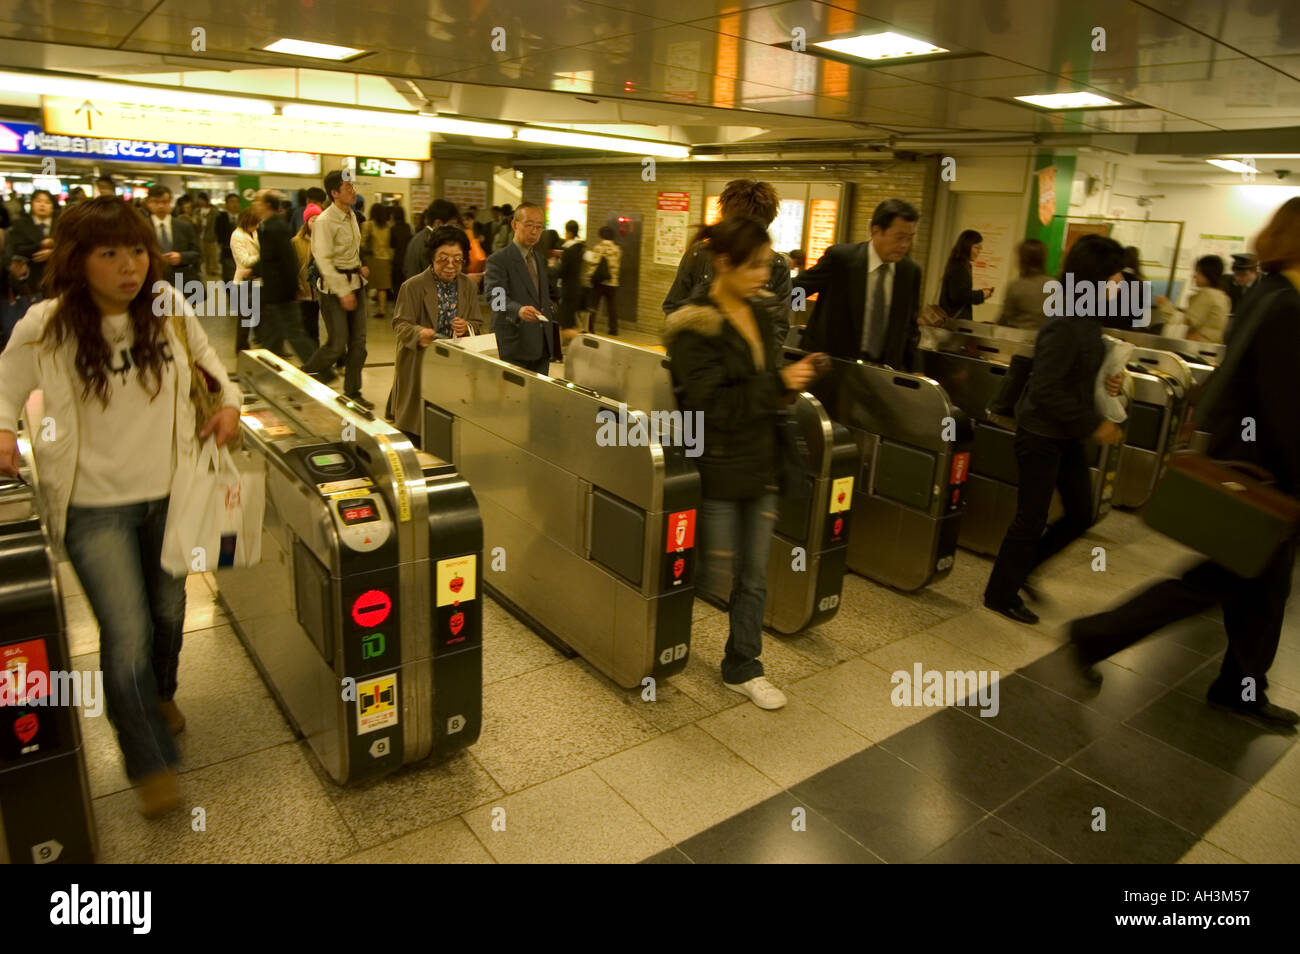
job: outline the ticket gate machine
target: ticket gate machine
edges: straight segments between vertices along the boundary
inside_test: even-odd
[[[925,373],[941,385],[954,404],[963,409],[972,421],[974,430],[968,485],[966,489],[967,508],[961,523],[959,544],[975,553],[996,554],[1015,514],[1019,473],[1014,451],[1014,431],[1006,421],[991,419],[987,408],[997,397],[1014,354],[1032,357],[1032,343],[1008,338],[986,338],[951,332],[942,342],[940,351],[922,348],[920,353]],[[1087,442],[1092,483],[1091,518],[1093,524],[1110,510],[1120,458],[1119,448]],[[1053,511],[1060,506],[1054,498]]]
[[[403,765],[472,745],[481,729],[481,526],[473,491],[451,465],[428,456],[421,460],[405,435],[263,349],[240,352],[238,368],[246,398],[240,421],[250,458],[266,468],[266,503],[261,564],[250,568],[217,570],[216,583],[240,636],[286,714],[336,781],[344,784],[382,776]]]
[[[1197,344],[1143,334],[1106,329],[1105,333],[1128,341],[1134,345],[1129,367],[1133,388],[1118,465],[1111,505],[1129,508],[1140,507],[1149,499],[1170,455],[1177,446],[1179,426],[1188,414],[1188,401],[1196,373],[1176,351],[1152,347],[1151,343],[1168,344]],[[986,334],[994,341],[1020,343],[1031,351],[1037,331],[1003,327],[980,322],[960,321],[953,324],[954,329],[969,338],[980,339]]]
[[[806,464],[798,492],[782,495],[769,555],[764,625],[786,635],[822,623],[834,616],[839,605],[849,534],[849,513],[857,452],[847,430],[834,423],[816,398],[806,393],[798,395],[791,409]],[[568,380],[634,409],[652,413],[678,410],[667,359],[663,353],[609,338],[583,334],[569,344],[564,370]],[[716,602],[726,603],[730,590],[722,593],[701,593]]]
[[[966,492],[972,437],[969,419],[931,378],[855,361],[833,359],[830,373],[811,388],[836,424],[846,427],[855,444],[852,507],[854,530],[849,540],[848,567],[857,574],[904,591],[914,591],[946,577],[952,568],[966,505]],[[792,328],[784,349],[787,362],[800,359],[803,325]]]
[[[633,689],[648,675],[659,680],[682,670],[688,660],[694,593],[695,537],[700,499],[699,475],[682,447],[662,442],[613,402],[577,385],[530,372],[498,359],[492,334],[435,342],[425,350],[422,386],[425,405],[421,439],[425,449],[454,464],[473,485],[482,515],[487,569],[483,579],[489,592],[548,639],[576,651],[620,686]]]
[[[0,862],[20,864],[93,863],[96,849],[96,834],[78,717],[65,694],[72,684],[60,674],[72,673],[57,566],[41,525],[36,477],[26,439],[19,437],[21,480],[0,477],[0,679],[4,680],[0,702]],[[29,406],[28,420],[42,420]]]

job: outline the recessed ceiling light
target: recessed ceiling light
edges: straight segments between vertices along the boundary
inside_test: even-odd
[[[880,60],[929,55],[950,52],[945,49],[924,41],[893,32],[872,33],[817,42],[811,45],[833,52],[866,60]]]
[[[264,51],[321,59],[336,60],[344,60],[365,52],[364,50],[328,44],[286,38],[282,38],[263,48]]]
[[[1075,92],[1016,96],[1014,100],[1045,109],[1056,110],[1098,108],[1124,105],[1124,103],[1089,92]]]
[[[1207,162],[1223,170],[1236,173],[1254,173],[1259,170],[1253,165],[1234,159],[1208,159]]]

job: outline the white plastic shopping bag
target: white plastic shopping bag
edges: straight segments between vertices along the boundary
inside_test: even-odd
[[[1096,411],[1114,423],[1123,423],[1127,418],[1127,394],[1130,388],[1130,381],[1126,369],[1135,347],[1129,342],[1104,335],[1103,342],[1107,350],[1095,381],[1094,394]],[[1124,388],[1119,395],[1111,396],[1106,389],[1106,379],[1121,373],[1125,374]]]
[[[265,472],[246,451],[239,453],[239,463],[227,448],[218,448],[210,437],[203,442],[196,460],[178,465],[172,487],[162,549],[162,568],[171,575],[178,576],[231,567],[250,567],[260,562],[262,526],[265,506]]]

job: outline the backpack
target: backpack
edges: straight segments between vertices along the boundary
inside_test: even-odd
[[[590,277],[589,282],[590,287],[596,287],[604,283],[610,279],[612,274],[606,257],[602,255],[599,262],[596,266]]]

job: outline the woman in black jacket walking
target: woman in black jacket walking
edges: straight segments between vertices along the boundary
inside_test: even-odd
[[[977,291],[973,289],[973,262],[982,250],[982,236],[979,232],[967,229],[960,233],[951,253],[944,272],[939,299],[939,306],[950,318],[969,321],[972,317],[972,306],[981,304],[994,293],[995,287],[989,286]]]
[[[1228,326],[1225,355],[1219,368],[1211,377],[1195,412],[1211,436],[1206,454],[1219,460],[1243,460],[1262,466],[1274,475],[1278,491],[1300,496],[1300,430],[1294,417],[1300,404],[1300,197],[1286,201],[1255,241],[1261,265],[1270,273],[1256,284]],[[1300,724],[1300,714],[1268,702],[1266,674],[1277,653],[1296,556],[1295,538],[1283,543],[1259,577],[1246,579],[1209,560],[1198,562],[1179,578],[1157,582],[1117,608],[1073,622],[1070,633],[1077,662],[1089,682],[1101,682],[1091,666],[1169,624],[1221,604],[1228,644],[1219,675],[1206,694],[1212,707],[1231,710],[1273,729]]]
[[[702,229],[696,240],[709,239],[714,275],[711,285],[699,287],[689,303],[669,314],[664,335],[680,409],[702,419],[703,452],[698,461],[702,484],[701,531],[704,574],[707,580],[721,581],[731,561],[730,630],[721,669],[725,686],[748,697],[762,709],[783,707],[786,697],[764,677],[761,655],[768,555],[777,512],[779,425],[787,399],[817,378],[816,354],[784,367],[768,310],[758,305],[770,273],[771,241],[761,220],[739,216]],[[725,588],[715,584],[704,588],[720,593]]]
[[[1003,540],[983,596],[985,606],[1022,623],[1036,623],[1038,618],[1019,595],[1032,571],[1082,534],[1091,523],[1091,486],[1085,441],[1090,436],[1100,444],[1116,444],[1123,436],[1119,428],[1096,410],[1094,396],[1097,376],[1105,357],[1100,315],[1071,315],[1071,306],[1066,314],[1049,317],[1036,337],[1031,373],[1016,407],[1015,453],[1019,471],[1017,513]],[[1116,241],[1097,235],[1086,235],[1074,244],[1064,263],[1061,283],[1072,273],[1075,288],[1121,281],[1122,248]],[[1065,514],[1048,528],[1047,521],[1053,490],[1059,490]],[[1118,394],[1123,381],[1123,373],[1107,380],[1109,393]]]

